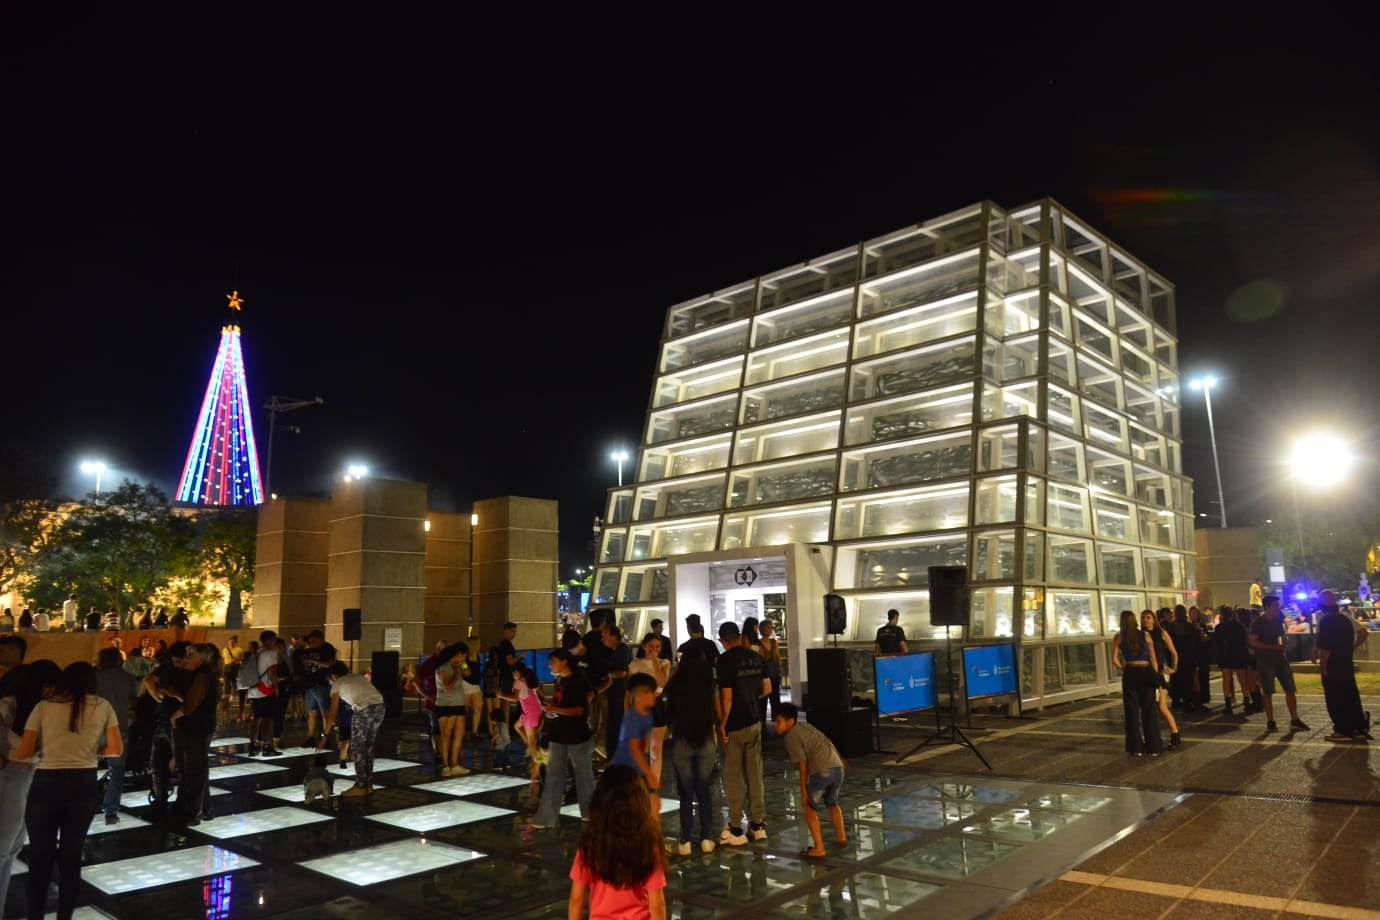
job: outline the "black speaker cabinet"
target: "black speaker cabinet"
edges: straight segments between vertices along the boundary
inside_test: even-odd
[[[840,635],[846,632],[846,608],[844,600],[841,596],[834,594],[827,594],[823,597],[826,628],[826,633],[830,635]]]
[[[930,619],[932,625],[968,627],[970,622],[970,603],[968,585],[968,571],[966,566],[932,566],[928,568],[930,599]]]
[[[846,758],[870,754],[873,749],[873,710],[869,708],[857,708],[834,712],[812,709],[807,712],[807,721],[832,741],[842,757]]]
[[[840,711],[850,709],[851,703],[848,650],[843,648],[806,648],[808,687],[808,699],[805,706],[811,711]]]
[[[373,651],[370,666],[372,683],[384,697],[386,708],[386,714],[391,716],[400,714],[402,698],[400,682],[400,653],[396,651]]]
[[[343,641],[362,641],[362,612],[360,608],[348,608],[343,611]]]

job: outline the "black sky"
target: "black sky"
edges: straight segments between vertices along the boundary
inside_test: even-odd
[[[367,16],[183,12],[184,19],[134,19],[128,10],[26,14],[0,27],[6,146],[0,322],[7,390],[0,454],[0,494],[75,494],[90,486],[74,470],[81,456],[102,455],[125,473],[175,487],[232,287],[247,299],[242,321],[252,397],[324,395],[327,405],[295,414],[303,434],[278,437],[275,490],[322,491],[351,458],[367,461],[377,474],[432,482],[434,506],[464,511],[475,498],[519,493],[561,501],[563,574],[584,563],[589,522],[615,478],[607,450],[639,439],[664,311],[672,304],[986,198],[1009,207],[1048,195],[1061,201],[1177,285],[1182,367],[1223,377],[1214,405],[1232,523],[1271,514],[1274,454],[1304,425],[1338,424],[1375,452],[1373,354],[1380,331],[1380,78],[1368,28],[1341,20],[1275,22],[1164,17],[1118,22],[1111,7],[1083,16],[978,7],[972,19],[941,19],[925,4],[922,12],[791,6],[717,16],[661,11],[656,17],[528,7],[434,18],[376,9]],[[1187,404],[1185,462],[1203,511],[1215,491],[1202,405]]]

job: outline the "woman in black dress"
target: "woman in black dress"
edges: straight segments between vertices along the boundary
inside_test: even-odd
[[[1206,707],[1197,702],[1193,688],[1194,678],[1197,671],[1199,653],[1200,633],[1197,627],[1190,621],[1186,607],[1181,604],[1175,606],[1169,634],[1178,652],[1178,666],[1170,682],[1169,690],[1173,708],[1186,712],[1205,711]]]
[[[1172,639],[1160,626],[1153,610],[1146,609],[1141,612],[1142,631],[1151,639],[1161,680],[1155,691],[1155,697],[1160,717],[1170,729],[1169,749],[1176,747],[1182,742],[1178,726],[1168,704],[1168,681],[1176,673],[1178,662],[1178,655]]]

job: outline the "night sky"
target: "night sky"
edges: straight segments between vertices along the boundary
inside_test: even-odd
[[[511,14],[472,11],[436,20],[373,8],[365,19],[323,12],[308,20],[188,7],[184,19],[140,19],[128,9],[25,13],[0,25],[5,147],[0,325],[5,378],[0,495],[76,495],[92,486],[76,462],[101,455],[120,472],[174,490],[233,288],[247,301],[241,317],[252,398],[323,395],[327,403],[283,418],[303,429],[275,444],[275,492],[320,492],[354,459],[381,475],[431,482],[433,507],[464,512],[476,498],[515,493],[561,501],[563,575],[588,562],[589,525],[616,477],[609,449],[638,442],[666,307],[986,198],[1008,207],[1052,195],[1177,285],[1182,369],[1220,375],[1214,406],[1231,523],[1269,516],[1278,489],[1277,458],[1302,427],[1337,425],[1375,453],[1375,350],[1380,337],[1380,76],[1370,30],[1342,20],[1271,22],[1155,19],[1117,22],[1114,8],[1060,21],[1049,7],[1019,7],[1033,19],[981,5],[971,22],[841,5],[689,19],[689,6],[651,18],[513,5]],[[1185,464],[1204,512],[1215,492],[1203,404],[1187,399]]]

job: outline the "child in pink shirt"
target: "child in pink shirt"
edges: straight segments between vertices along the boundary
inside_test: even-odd
[[[664,890],[666,883],[663,864],[662,836],[640,773],[634,768],[615,764],[607,767],[597,783],[589,811],[589,823],[582,833],[570,873],[569,917],[579,918],[588,895],[590,920],[663,920],[667,917]]]
[[[539,679],[534,671],[519,662],[512,670],[513,680],[513,696],[499,694],[500,699],[518,702],[520,709],[519,727],[528,748],[531,781],[535,785],[539,783],[542,760],[538,743],[538,736],[543,714],[539,689]]]

